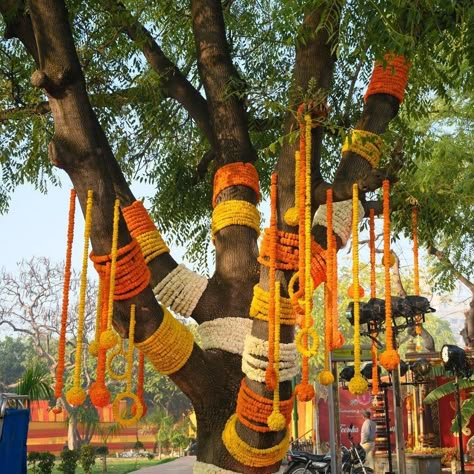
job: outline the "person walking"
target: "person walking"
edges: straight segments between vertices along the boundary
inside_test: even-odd
[[[371,415],[370,411],[364,411],[363,413],[364,421],[362,425],[361,432],[361,447],[365,450],[366,454],[366,463],[367,467],[374,469],[374,453],[375,445],[376,427],[376,423],[371,419]]]

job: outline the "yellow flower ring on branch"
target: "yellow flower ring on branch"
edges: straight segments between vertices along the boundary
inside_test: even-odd
[[[367,161],[373,168],[377,167],[380,160],[381,150],[383,149],[384,143],[383,139],[377,134],[363,130],[353,130],[351,133],[351,138],[347,137],[342,148],[342,153],[349,152],[353,152],[359,155]]]
[[[265,291],[258,284],[254,286],[254,293],[249,313],[252,318],[268,321],[270,293]],[[295,317],[293,307],[289,298],[280,297],[280,323],[284,325],[295,325]]]
[[[212,221],[211,228],[213,241],[217,233],[225,227],[233,225],[240,225],[252,228],[257,233],[257,237],[260,233],[260,214],[255,205],[243,200],[229,200],[220,203],[216,206],[212,214]]]
[[[283,439],[275,446],[268,448],[257,448],[250,445],[240,438],[236,430],[236,423],[238,419],[235,413],[228,420],[222,434],[222,439],[226,448],[233,458],[245,466],[258,467],[270,466],[280,461],[285,455],[289,446],[289,432],[287,429]]]
[[[131,392],[127,391],[118,394],[115,398],[112,406],[113,410],[114,419],[123,426],[131,426],[137,423],[137,422],[142,416],[143,410],[143,406],[138,396]],[[128,398],[132,400],[135,414],[130,418],[125,418],[122,414],[120,410],[120,401]]]
[[[367,392],[368,388],[368,383],[366,379],[361,375],[357,373],[350,381],[348,385],[349,390],[351,394],[356,395],[361,395]]]
[[[300,330],[297,334],[295,340],[297,349],[299,353],[306,357],[311,357],[317,354],[318,347],[319,343],[319,339],[318,335],[316,331],[313,327],[305,327]],[[302,340],[304,335],[311,339],[311,345],[305,348]]]
[[[182,368],[189,358],[193,349],[194,342],[194,338],[192,334],[183,324],[176,320],[166,308],[163,308],[163,321],[156,331],[146,340],[139,343],[135,343],[135,347],[146,355],[155,368],[161,373],[165,375],[173,374]]]

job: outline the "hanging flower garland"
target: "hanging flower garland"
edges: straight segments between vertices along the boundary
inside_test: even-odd
[[[71,266],[72,248],[74,233],[75,201],[76,193],[72,188],[70,194],[68,220],[66,257],[64,274],[63,293],[60,334],[58,348],[58,356],[57,360],[55,390],[54,396],[57,400],[61,397],[63,386],[63,380],[65,361],[65,355],[66,335],[69,297],[71,273]],[[57,410],[62,409],[59,405]]]
[[[127,363],[126,376],[127,382],[125,391],[120,393],[115,397],[112,408],[113,409],[114,419],[123,426],[131,426],[137,422],[141,418],[143,411],[143,407],[140,398],[132,392],[132,376],[134,347],[134,338],[136,318],[136,306],[132,303],[130,310],[129,336],[128,341]],[[125,418],[120,409],[120,402],[127,398],[133,400],[133,413],[131,418]]]
[[[144,395],[144,386],[145,364],[145,355],[141,352],[139,352],[138,364],[137,375],[137,396],[141,403],[142,409],[142,413],[141,417],[145,416],[147,412],[147,406],[145,402]],[[136,407],[135,403],[132,407],[132,414],[135,415],[136,413]]]
[[[88,252],[92,221],[93,191],[89,190],[87,194],[87,198],[85,216],[84,241],[79,300],[77,331],[77,337],[75,357],[75,366],[73,382],[73,386],[66,394],[67,401],[72,405],[77,406],[83,404],[86,398],[86,392],[81,386],[82,350],[84,331],[85,304],[86,300]]]
[[[344,344],[344,338],[343,334],[339,331],[338,310],[338,274],[337,251],[337,247],[336,236],[334,235],[332,236],[333,244],[333,270],[332,274],[333,278],[332,289],[333,289],[332,294],[333,302],[332,306],[333,314],[332,318],[333,328],[333,333],[332,337],[333,345],[333,349],[341,348]]]
[[[95,324],[95,329],[94,340],[89,343],[88,350],[89,354],[94,357],[98,357],[99,351],[100,342],[101,324],[101,316],[103,296],[103,279],[99,278],[98,292],[97,297],[96,313]]]
[[[300,151],[296,151],[294,156],[295,160],[295,177],[294,181],[295,185],[294,194],[294,207],[288,208],[284,215],[284,219],[286,223],[290,226],[297,226],[299,222],[299,212],[300,186]]]
[[[383,180],[383,205],[384,227],[384,261],[385,283],[385,302],[386,350],[379,356],[380,364],[387,370],[393,370],[397,368],[400,362],[400,357],[397,351],[394,347],[392,319],[391,290],[390,263],[390,215],[389,192],[389,180]]]
[[[333,242],[333,228],[332,224],[333,206],[333,198],[332,189],[328,189],[326,193],[327,223],[326,231],[327,251],[327,275],[324,289],[325,315],[324,321],[325,337],[324,370],[319,373],[319,382],[323,385],[331,385],[334,381],[334,377],[330,369],[330,353],[332,349],[333,323],[332,319],[333,315],[333,286],[334,280],[333,276],[334,266],[333,259],[334,255]]]
[[[356,291],[353,296],[354,308],[354,375],[349,384],[349,391],[354,395],[360,395],[366,392],[368,388],[367,380],[361,375],[360,370],[361,361],[360,344],[360,308],[359,301],[360,299],[359,292]],[[353,184],[353,199],[352,236],[353,242],[352,246],[353,254],[353,288],[359,288],[359,244],[358,231],[359,213],[358,184]]]
[[[414,206],[412,210],[412,222],[413,244],[414,272],[414,292],[417,297],[420,293],[420,286],[419,263],[419,256],[418,252],[419,248],[418,243],[418,217],[417,208]],[[422,325],[422,317],[418,315],[416,317],[416,324],[415,328],[416,336],[416,351],[421,351],[422,345],[421,341]]]
[[[374,209],[370,209],[369,214],[369,238],[370,260],[370,276],[371,294],[371,298],[376,298],[376,278],[375,265],[376,261],[375,256],[375,213]],[[373,339],[372,341],[371,349],[372,367],[372,395],[376,396],[379,392],[378,362],[378,358],[377,345]],[[371,334],[375,338],[376,334]]]

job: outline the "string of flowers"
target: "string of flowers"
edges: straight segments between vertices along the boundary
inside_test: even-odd
[[[295,178],[294,182],[295,187],[294,192],[294,206],[287,209],[284,215],[284,219],[286,223],[290,226],[297,226],[299,221],[299,214],[300,182],[300,152],[295,150]]]
[[[368,388],[368,384],[366,380],[360,373],[361,358],[360,345],[360,307],[359,303],[360,299],[358,292],[354,292],[353,300],[354,304],[354,375],[349,383],[349,391],[354,395],[360,395],[366,392]],[[354,288],[359,288],[359,247],[358,224],[359,220],[358,211],[358,205],[359,201],[358,196],[358,184],[353,184],[353,211],[352,222],[353,226],[352,233],[352,250],[353,266],[352,270],[353,276],[353,284]]]
[[[390,258],[390,215],[389,192],[389,180],[383,180],[383,206],[384,228],[384,253],[385,293],[385,302],[386,350],[379,356],[380,364],[387,370],[393,370],[397,368],[400,362],[400,357],[394,346],[392,320],[391,293]]]
[[[132,392],[132,375],[134,352],[134,339],[136,319],[136,306],[132,303],[130,310],[129,334],[128,343],[126,378],[127,382],[125,391],[118,394],[115,398],[112,406],[114,418],[117,422],[123,426],[131,426],[137,422],[142,417],[143,411],[143,407],[140,398]],[[130,418],[126,418],[120,409],[120,402],[127,398],[132,400],[134,409],[134,412]]]
[[[338,312],[338,274],[337,251],[337,247],[336,236],[334,235],[332,236],[333,244],[333,282],[332,287],[333,289],[332,294],[333,302],[332,306],[333,312],[332,320],[333,324],[333,333],[332,337],[333,345],[333,349],[341,348],[344,344],[344,337],[339,329]]]
[[[265,321],[269,321],[270,293],[265,291],[258,284],[254,286],[254,291],[249,314],[253,318]],[[295,316],[293,306],[290,298],[280,297],[280,302],[279,302],[281,310],[280,317],[280,323],[284,325],[295,325]]]
[[[84,238],[80,288],[77,329],[77,338],[75,356],[75,363],[73,381],[73,387],[67,391],[66,398],[69,404],[76,406],[83,404],[86,398],[86,392],[81,386],[82,350],[84,331],[85,304],[86,300],[88,252],[92,221],[93,191],[88,189],[85,216]]]
[[[278,383],[274,365],[275,351],[276,351],[275,342],[275,336],[276,326],[275,317],[276,295],[275,291],[276,275],[276,269],[275,265],[276,259],[277,231],[277,174],[273,173],[271,177],[271,184],[270,199],[271,203],[270,224],[270,232],[271,236],[270,243],[270,258],[269,281],[269,299],[268,322],[268,339],[269,343],[268,360],[265,383],[268,390],[275,390]]]
[[[376,278],[375,265],[376,261],[375,254],[375,213],[374,209],[370,209],[369,214],[369,238],[370,260],[370,274],[371,294],[371,298],[376,298]],[[376,396],[379,392],[379,381],[377,359],[378,361],[377,345],[373,339],[372,342],[371,348],[372,370],[372,395]],[[376,337],[375,333],[371,336]]]
[[[74,235],[75,202],[76,194],[75,190],[71,189],[70,194],[68,219],[67,236],[66,257],[64,273],[63,293],[60,334],[58,348],[58,352],[56,372],[55,391],[54,395],[56,399],[60,399],[63,389],[63,379],[65,363],[65,357],[66,335],[68,310],[71,273],[71,269],[72,247]]]
[[[135,201],[130,205],[122,208],[122,214],[132,238],[136,239],[141,249],[144,259],[147,264],[155,258],[164,253],[169,253],[169,249],[163,240],[161,235],[152,221],[142,202],[140,201]]]
[[[364,99],[365,103],[371,95],[378,94],[387,94],[396,97],[401,104],[404,98],[405,90],[408,78],[408,72],[410,65],[403,56],[398,56],[393,53],[389,53],[384,56],[384,61],[376,61],[372,75]]]
[[[308,401],[314,398],[315,393],[314,388],[309,382],[309,357],[316,355],[319,342],[318,336],[312,325],[311,311],[312,307],[312,282],[310,270],[311,263],[311,160],[312,143],[311,142],[311,132],[312,124],[310,115],[305,115],[303,127],[301,131],[304,132],[304,154],[300,151],[305,158],[305,167],[301,166],[305,173],[304,186],[300,186],[305,189],[304,200],[300,200],[300,210],[302,202],[304,205],[304,219],[301,219],[300,213],[300,228],[303,224],[303,233],[306,237],[304,241],[304,280],[300,279],[300,283],[304,283],[304,294],[305,308],[304,327],[299,331],[296,341],[297,349],[302,355],[302,376],[301,383],[296,386],[296,393],[299,400],[304,401]],[[309,347],[309,341],[310,337],[312,341]],[[303,250],[300,246],[300,254]]]
[[[252,319],[239,317],[227,317],[225,318],[218,318],[211,321],[207,321],[199,325],[197,329],[201,342],[200,346],[204,350],[217,349],[236,354],[243,354],[246,336],[250,334],[252,326]]]
[[[114,360],[118,357],[124,357],[126,360],[126,354],[123,343],[123,339],[120,339],[120,343],[116,347],[116,348],[110,352],[107,356],[107,372],[110,377],[111,378],[117,381],[121,381],[127,379],[127,368],[125,365],[125,370],[122,374],[115,372],[113,366]]]
[[[419,257],[418,250],[419,252],[418,235],[418,217],[417,208],[414,206],[412,210],[412,223],[413,245],[414,271],[414,291],[415,295],[420,295],[420,286],[419,263]],[[420,352],[421,348],[422,318],[422,317],[418,315],[416,317],[416,324],[415,328],[416,336],[416,350]]]
[[[248,187],[254,191],[256,196],[256,202],[258,203],[260,199],[260,190],[258,173],[252,163],[237,162],[228,164],[218,169],[214,177],[213,194],[212,204],[213,208],[216,207],[218,197],[223,190],[231,186],[235,186],[239,185]]]
[[[333,227],[332,223],[333,207],[333,196],[332,189],[328,189],[326,193],[327,223],[326,231],[327,249],[327,276],[324,290],[325,308],[325,318],[324,322],[325,334],[324,370],[319,373],[319,382],[323,385],[329,385],[334,382],[334,378],[330,368],[330,353],[332,349],[333,323],[332,319],[333,315],[333,286],[334,280],[333,276],[334,266],[333,259],[334,255],[333,242]]]
[[[260,214],[256,207],[253,204],[243,200],[229,200],[220,203],[215,207],[212,216],[211,230],[213,242],[214,241],[217,233],[227,226],[236,225],[246,226],[252,228],[257,233],[257,237],[260,233]]]
[[[190,270],[183,264],[179,264],[158,283],[153,290],[158,301],[165,306],[169,307],[173,311],[185,317],[191,316],[196,306],[207,287],[208,283],[208,279]]]
[[[194,344],[194,338],[192,334],[183,324],[176,320],[166,308],[163,308],[163,319],[159,327],[149,338],[144,341],[139,343],[135,343],[135,347],[146,355],[156,370],[165,375],[173,374],[182,368],[189,358],[192,352]]]
[[[101,329],[101,317],[103,294],[103,279],[99,277],[99,282],[98,289],[96,310],[95,327],[94,340],[89,343],[88,350],[90,355],[97,358],[99,351],[99,344]]]
[[[379,163],[382,149],[383,149],[384,143],[383,139],[378,134],[363,130],[354,129],[351,133],[350,137],[347,137],[342,148],[342,153],[351,152],[355,153],[362,157],[370,164],[372,168],[376,168]]]
[[[289,431],[287,430],[282,440],[276,445],[269,448],[257,448],[250,445],[241,439],[236,429],[236,423],[238,418],[235,413],[228,420],[222,434],[222,439],[225,446],[232,457],[245,466],[258,467],[270,466],[280,461],[285,455],[289,445]]]

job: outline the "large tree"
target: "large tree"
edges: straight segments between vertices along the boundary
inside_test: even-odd
[[[2,45],[2,120],[5,124],[2,147],[3,193],[31,176],[40,188],[49,174],[56,178],[45,158],[47,145],[50,162],[69,176],[85,211],[88,190],[95,192],[91,238],[95,256],[110,254],[114,203],[117,196],[123,209],[136,201],[125,177],[136,176],[157,184],[154,219],[178,241],[189,242],[194,253],[208,235],[212,173],[234,162],[256,163],[264,189],[271,171],[278,172],[278,229],[295,233],[283,218],[294,197],[294,157],[298,144],[297,108],[304,102],[310,113],[330,110],[322,125],[312,130],[312,215],[326,199],[326,189],[332,188],[335,202],[351,199],[352,185],[357,182],[364,209],[371,207],[364,194],[379,188],[384,177],[412,167],[421,136],[410,132],[409,121],[428,111],[433,96],[472,82],[473,11],[468,2],[421,2],[263,1],[259,2],[202,0],[188,2],[86,1],[42,0],[3,0],[0,5],[7,39],[18,39]],[[235,413],[237,396],[242,378],[241,355],[214,347],[205,351],[195,344],[185,364],[169,376],[191,400],[197,414],[199,461],[237,472],[267,473],[275,471],[278,464],[261,452],[262,463],[239,462],[226,448],[221,437],[227,420]],[[215,234],[215,269],[191,316],[200,324],[234,317],[248,318],[254,284],[269,291],[269,268],[257,262],[257,231],[242,225],[229,225]],[[147,341],[160,327],[165,315],[151,290],[178,266],[173,256],[165,252],[147,263],[151,273],[150,284],[130,300],[118,300],[114,306],[114,327],[123,337],[128,334],[130,302],[136,304],[136,343]],[[372,60],[392,51],[412,62],[411,85],[404,116],[396,118],[401,100],[386,92],[371,95],[362,107],[361,93],[372,68]],[[339,143],[350,127],[384,136],[389,152],[386,157],[387,171],[374,169],[361,155],[346,149],[339,163]],[[236,436],[255,448],[271,448],[284,439],[285,431],[258,432],[238,422]],[[248,186],[232,185],[217,195],[218,204],[233,199],[255,204],[258,196]],[[266,321],[254,319],[251,334],[263,340],[269,334]],[[126,224],[120,217],[118,245],[124,248],[131,240]],[[314,240],[324,249],[326,245],[326,230],[318,224],[313,229]],[[253,392],[272,399],[264,384],[246,379]],[[292,271],[276,272],[285,297]],[[281,342],[293,341],[293,326],[281,327]],[[281,383],[281,400],[290,398],[290,383]],[[177,343],[167,349],[170,358],[183,350]]]

